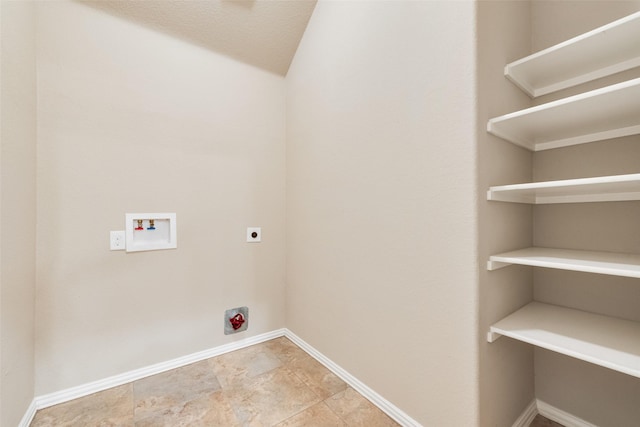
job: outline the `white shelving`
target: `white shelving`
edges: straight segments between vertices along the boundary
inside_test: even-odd
[[[487,341],[492,342],[502,335],[598,365],[640,378],[640,323],[537,302],[533,302],[491,326]]]
[[[508,185],[491,187],[487,193],[487,200],[519,203],[540,204],[593,202],[624,201],[640,200],[640,174],[622,175],[553,181]]]
[[[626,70],[640,66],[640,12],[638,12],[586,33],[511,63],[505,67],[505,75],[515,84],[532,97],[540,96]]]
[[[496,270],[514,264],[548,268],[629,277],[640,278],[640,255],[636,254],[560,249],[551,248],[531,247],[490,256],[487,266],[487,270]]]
[[[487,125],[488,132],[532,151],[545,150],[640,134],[640,77],[490,119]],[[640,378],[640,323],[536,302],[531,303],[491,326],[487,338],[491,343],[503,335]],[[619,20],[509,64],[505,68],[506,77],[531,96],[536,97],[640,66],[640,11]],[[489,188],[487,200],[534,204],[628,201],[640,199],[640,173],[633,174],[496,186]],[[633,254],[533,247],[490,256],[486,269],[495,270],[514,264],[633,278],[640,278],[640,254]]]
[[[545,150],[632,135],[640,133],[640,78],[609,86],[490,119],[487,125],[487,131],[510,142],[533,151]]]

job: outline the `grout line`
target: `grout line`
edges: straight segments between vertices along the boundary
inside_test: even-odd
[[[346,383],[347,387],[323,399],[296,373],[288,368],[289,363],[278,357],[283,367],[291,372],[321,400],[306,407],[293,416],[321,402],[346,425],[344,418],[335,412],[327,403],[328,399],[351,388],[400,425],[404,427],[422,427],[419,423],[325,356],[289,330],[284,328],[199,352],[145,367],[118,375],[34,398],[19,427],[28,427],[33,420],[37,410],[52,406],[125,384],[130,384],[131,388],[133,416],[135,420],[135,399],[134,382],[147,377],[189,365],[204,360],[216,357],[281,337],[285,338],[303,352],[322,365]],[[220,384],[223,393],[226,388]]]
[[[284,335],[284,330],[280,329],[240,340],[202,351],[120,374],[110,377],[73,387],[45,395],[35,397],[34,402],[36,410],[42,409],[82,397],[111,388],[184,366],[264,342]]]
[[[323,403],[339,420],[343,422],[345,426],[349,426],[348,425],[345,419],[326,403],[326,401],[323,401]]]
[[[343,422],[345,426],[349,426],[345,418],[334,410],[331,406],[326,403],[326,400],[340,393],[344,393],[351,386],[347,385],[346,389],[340,392],[336,393],[332,396],[324,400],[323,402],[329,409],[339,420]]]
[[[413,419],[406,413],[383,397],[330,359],[288,329],[284,327],[284,336],[310,355],[344,381],[353,389],[396,422],[402,426],[407,427],[422,427],[420,423]]]

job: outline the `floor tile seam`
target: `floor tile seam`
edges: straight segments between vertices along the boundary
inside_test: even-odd
[[[132,418],[134,422],[142,421],[150,417],[159,412],[161,412],[167,409],[167,407],[163,406],[155,410],[150,411],[144,415],[140,414],[136,414],[137,405],[136,405],[135,382],[145,380],[144,379],[131,381],[132,409]],[[186,406],[188,404],[203,398],[210,398],[218,393],[223,393],[223,388],[215,372],[214,375],[220,388],[213,390],[209,390],[198,392],[190,398],[184,399],[177,402],[178,405]],[[177,405],[171,405],[172,408]],[[181,368],[175,368],[172,370],[179,369]],[[161,395],[165,397],[165,394]],[[166,372],[173,371],[171,370]]]
[[[265,374],[270,373],[274,371],[287,365],[286,361],[282,360],[279,355],[272,352],[275,357],[277,358],[280,363],[280,365],[272,367],[269,370],[263,371],[258,374],[251,376],[246,376],[232,382],[225,381],[225,386],[220,379],[219,375],[214,372],[214,374],[220,385],[221,389],[225,389],[234,388],[240,384],[243,388],[245,385],[245,383],[257,378]],[[258,343],[246,348],[259,346],[265,343]],[[215,359],[224,355],[212,357],[212,358],[206,360],[211,360]],[[271,340],[277,339],[276,337]],[[245,350],[241,349],[237,351]],[[272,341],[270,340],[265,342]]]
[[[237,405],[228,395],[229,391],[227,389],[226,394],[224,396],[225,390],[221,388],[221,392],[223,392],[223,395],[227,402],[235,419],[239,424],[237,425],[241,426],[243,425],[240,420],[241,418],[237,409]]]
[[[134,389],[134,385],[135,381],[131,381],[128,385],[130,387],[131,407],[131,421],[133,426],[135,427],[135,421],[136,423],[135,416],[135,406],[136,408],[135,402]]]
[[[343,391],[344,391],[344,389],[332,394],[329,396],[325,397],[314,390],[307,382],[304,378],[297,374],[296,370],[290,370],[292,369],[288,370],[305,385],[305,387],[309,389],[314,395],[320,399],[320,402],[323,402],[328,399]],[[349,386],[345,384],[346,385],[345,389]]]
[[[209,398],[220,392],[228,404],[236,420],[238,419],[235,407],[228,397],[224,395],[224,390],[221,388],[209,393],[204,393],[193,399],[189,399],[179,402],[180,409],[185,409],[190,404],[194,402],[198,399]],[[136,418],[134,413],[133,424],[134,427],[143,422],[152,418],[166,415],[167,409],[174,409],[175,405],[169,408],[163,407],[158,409],[157,411],[153,411],[142,416]],[[207,408],[217,411],[216,405],[208,401]],[[242,427],[242,424],[237,424],[236,427]]]
[[[351,386],[343,377],[339,375],[327,366],[324,363],[301,347],[296,343],[290,340],[288,337],[284,336],[283,338],[287,339],[291,344],[301,351],[304,355],[304,357],[316,363],[324,369],[325,369],[330,373],[334,375],[345,384],[345,388],[329,396],[330,397],[343,391]],[[295,360],[289,363],[295,364],[299,360]],[[299,369],[304,370],[303,367]]]
[[[314,391],[314,389],[308,385],[306,381],[297,374],[295,370],[290,369],[286,366],[287,371],[297,378],[306,389],[311,392],[311,394],[317,398],[317,400],[313,400],[310,404],[296,413],[297,414],[306,410],[319,403],[323,402],[323,397]],[[285,421],[284,419],[279,422]]]
[[[297,415],[307,410],[317,404],[323,402],[323,397],[318,395],[296,372],[290,365],[289,363],[284,363],[280,366],[272,369],[259,375],[259,376],[267,374],[272,371],[279,369],[284,369],[288,374],[292,375],[299,380],[306,390],[308,390],[317,399],[314,399],[310,402],[306,404],[298,411],[290,416],[280,420],[272,424],[272,426],[276,426],[279,424],[284,422],[292,417]],[[259,377],[257,376],[252,378]]]
[[[243,377],[242,379],[227,383],[226,385],[222,385],[218,379],[221,387],[220,390],[222,391],[226,391],[227,393],[246,389],[248,385],[254,381],[259,380],[263,376],[267,375],[278,369],[286,368],[287,372],[294,374],[294,372],[282,365],[281,365],[260,373],[256,375],[252,376]]]
[[[280,355],[276,355],[276,357],[280,360],[283,365],[291,366],[295,367],[296,363],[300,361],[296,359],[290,359],[289,357],[285,356],[280,357]],[[300,350],[304,352],[304,357],[308,357],[312,359],[314,359],[313,358],[301,349]]]
[[[287,417],[272,424],[271,427],[275,427],[284,422],[292,418],[297,416],[305,411],[318,404],[324,404],[324,400],[318,400],[320,401],[315,401],[313,402],[301,409],[297,412]]]
[[[347,426],[349,425],[346,419],[337,412],[330,406],[332,405],[327,404],[327,400],[331,399],[334,396],[339,393],[335,393],[335,394],[331,396],[324,400],[323,401],[322,403],[329,408],[330,411]],[[348,413],[344,415],[348,415],[350,413]]]
[[[249,390],[247,382],[250,380],[257,380],[261,377],[269,374],[276,370],[281,369],[285,370],[289,374],[294,375],[311,394],[317,398],[308,403],[292,416],[304,411],[317,404],[322,402],[322,397],[317,395],[310,387],[295,374],[295,372],[285,365],[281,365],[252,377],[243,378],[243,381],[237,382],[221,388],[221,391],[226,393],[226,397],[229,401],[233,400],[228,397],[229,393],[235,393]],[[237,419],[239,419],[239,413],[236,409],[236,405],[229,402]],[[271,425],[275,426],[289,419],[291,417],[287,417],[280,420]]]
[[[217,373],[212,363],[215,359],[219,359],[232,353],[234,353],[230,352],[221,355],[213,356],[194,363],[206,362],[210,371],[215,378],[219,386],[219,389],[214,391],[212,394],[225,391],[225,390],[229,391],[236,383],[231,383],[223,382],[219,373]],[[235,351],[241,351],[252,346],[249,346]],[[260,345],[260,343],[252,345],[253,346]],[[183,367],[181,367],[173,369],[179,369]],[[245,381],[240,381],[238,382],[242,383]],[[245,384],[242,384],[243,389]]]
[[[266,375],[278,369],[282,368],[297,378],[311,394],[317,398],[315,399],[304,408],[297,413],[302,412],[319,403],[322,403],[329,408],[331,413],[335,414],[341,421],[345,422],[343,418],[338,414],[327,404],[327,400],[344,390],[338,391],[325,398],[325,393],[319,394],[305,380],[306,376],[302,376],[297,373],[301,368],[296,366],[295,361],[288,362],[279,357],[281,364],[259,374],[255,376],[242,379],[256,378],[262,375]],[[212,372],[220,387],[220,388],[214,391],[207,391],[202,393],[198,393],[198,396],[181,402],[182,403],[187,403],[200,397],[221,392],[228,396],[229,386],[223,387],[220,381],[220,376],[214,372]],[[137,382],[138,384],[144,379],[132,380],[126,384],[130,389],[132,415],[136,423],[136,395],[135,391]],[[289,340],[293,346],[302,351],[307,358],[317,360],[307,353],[295,343]],[[186,367],[180,367],[174,368],[166,372],[178,370]],[[205,360],[213,360],[222,356],[214,356]],[[242,384],[241,389],[246,389],[248,384]],[[141,418],[138,421],[148,418],[149,415]],[[345,389],[350,387],[345,382]]]
[[[350,387],[345,381],[340,378],[346,386],[342,390],[335,392],[326,397],[320,395],[312,388],[308,385],[304,378],[297,374],[296,370],[289,369],[309,390],[321,400],[315,404],[321,403],[325,405],[332,413],[346,425],[348,425],[346,420],[335,411],[325,402],[338,394],[343,392]],[[317,360],[296,344],[292,342],[294,346],[302,351],[306,356],[315,361]],[[299,412],[292,416],[294,416],[307,409],[304,409]],[[285,419],[279,422],[283,422],[290,418]],[[327,369],[323,364],[323,368]]]

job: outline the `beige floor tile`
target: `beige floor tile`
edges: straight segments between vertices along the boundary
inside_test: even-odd
[[[325,400],[327,406],[331,409],[343,420],[350,426],[377,427],[388,427],[397,426],[399,425],[378,408],[350,387]]]
[[[85,426],[108,427],[116,426],[121,427],[133,426],[133,397],[131,384],[127,384],[113,388],[81,398],[40,410],[36,414],[30,427],[78,427]]]
[[[281,366],[282,362],[268,347],[263,344],[259,344],[213,358],[209,360],[210,367],[215,373],[222,387],[230,386],[265,373]]]
[[[310,357],[308,354],[288,339],[284,337],[281,337],[262,343],[267,348],[281,360],[283,364],[291,364],[296,362],[296,361]]]
[[[348,427],[324,402],[320,402],[278,424],[274,427]]]
[[[175,405],[162,411],[156,412],[147,417],[140,419],[136,419],[135,427],[200,427],[223,426],[228,427],[241,426],[241,424],[237,419],[229,401],[221,389],[215,393],[191,400],[180,405]]]
[[[309,387],[323,400],[333,395],[346,389],[347,384],[317,361],[313,358],[307,355],[307,357],[302,357],[290,363],[287,367],[291,370]]]
[[[336,426],[398,426],[390,418],[348,386],[321,364],[286,338],[282,337],[267,342],[142,379],[129,384],[38,411],[31,426],[36,427],[135,427],[205,427],[220,426],[229,427],[266,426],[270,427],[313,426],[323,427]]]
[[[546,418],[541,415],[537,415],[532,422],[529,427],[563,427],[562,425]]]
[[[224,392],[231,403],[238,419],[243,426],[271,426],[286,419],[319,402],[319,397],[312,391],[294,374],[285,368],[281,367],[248,380],[237,386],[225,388]]]
[[[135,420],[140,420],[156,414],[178,414],[185,410],[189,402],[208,398],[221,389],[219,383],[207,360],[135,381],[133,385],[134,409]]]
[[[323,399],[328,397],[345,389],[347,385],[343,381],[304,351],[285,337],[276,338],[263,344],[268,348],[282,361],[284,365],[295,373],[311,388]]]

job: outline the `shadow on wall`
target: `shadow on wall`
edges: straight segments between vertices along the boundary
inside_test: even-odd
[[[211,1],[170,2],[130,1],[101,1],[73,0],[82,4],[167,34],[237,60],[283,76],[287,73],[289,66],[315,7],[316,0],[281,1],[260,2],[252,0],[232,1],[219,0]]]

